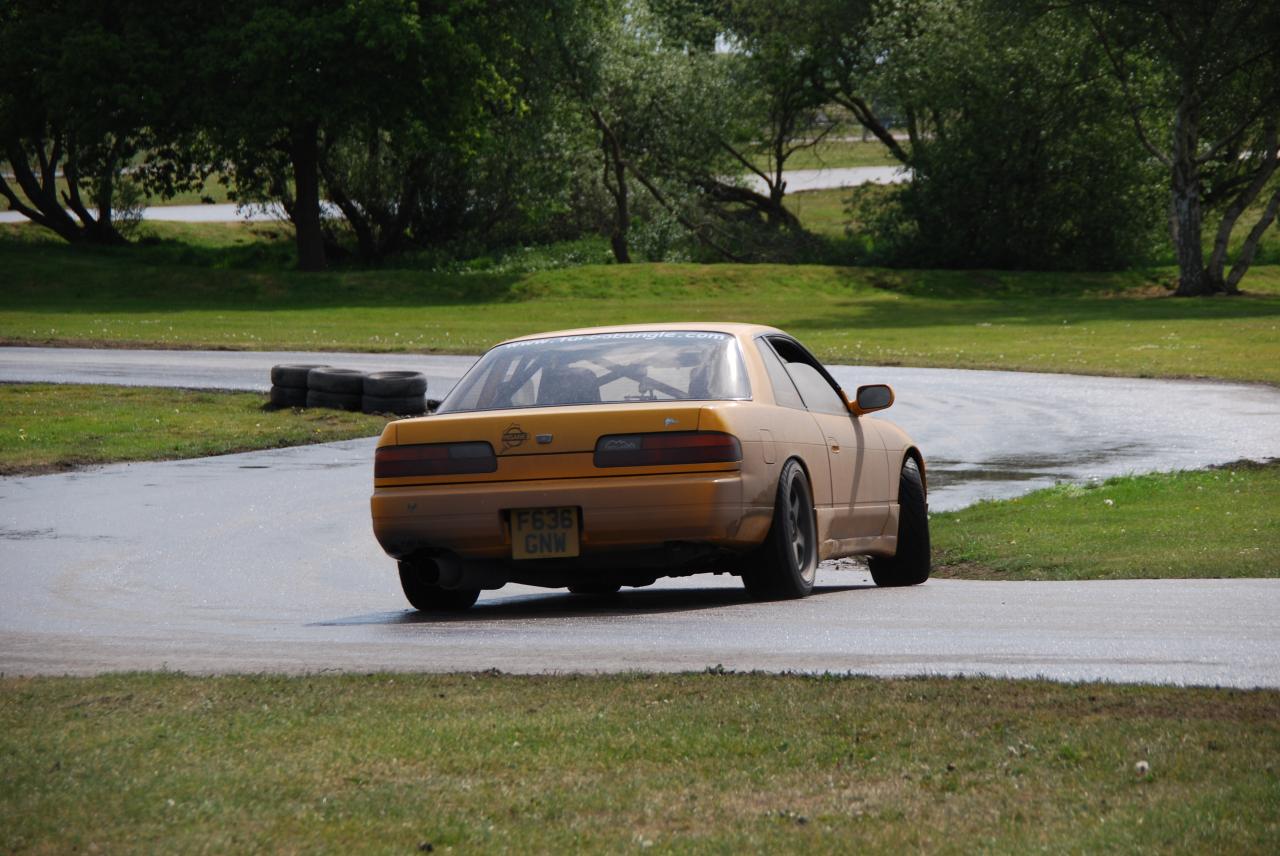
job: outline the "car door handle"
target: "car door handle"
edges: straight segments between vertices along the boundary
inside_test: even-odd
[[[829,447],[832,452],[839,452],[841,448],[838,441],[834,437],[828,436],[827,439]]]

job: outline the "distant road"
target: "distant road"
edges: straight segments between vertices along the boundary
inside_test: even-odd
[[[428,378],[428,391],[432,398],[441,398],[476,360],[474,356],[407,354],[162,350],[15,347],[0,347],[0,382],[47,382],[265,391],[270,388],[270,367],[282,363],[324,364],[367,371],[400,370],[423,372]]]
[[[869,183],[886,184],[907,181],[909,174],[895,166],[811,169],[788,171],[783,174],[789,192],[795,192],[856,186]],[[175,222],[229,222],[240,221],[259,222],[285,219],[283,211],[276,206],[254,206],[242,209],[233,204],[156,206],[145,208],[142,215],[144,220]],[[16,211],[0,211],[0,223],[13,223],[26,222],[26,218]],[[757,176],[747,176],[748,185],[759,192],[766,189],[764,182]],[[330,206],[331,214],[338,215],[337,209]]]
[[[256,222],[278,221],[287,219],[282,209],[277,206],[252,206],[242,209],[235,204],[225,204],[156,206],[144,208],[142,214],[144,220],[163,222],[233,222],[237,221]],[[26,222],[27,218],[15,211],[0,211],[0,223],[17,223]],[[329,204],[330,213],[337,215],[337,208]],[[97,209],[90,209],[95,215]]]
[[[784,182],[788,193],[859,186],[865,184],[891,184],[904,182],[910,179],[910,173],[899,166],[871,166],[863,167],[811,169],[784,171]],[[747,177],[750,186],[759,192],[765,192],[767,188],[763,180],[753,174]]]

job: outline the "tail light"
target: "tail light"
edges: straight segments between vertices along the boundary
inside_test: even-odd
[[[390,445],[377,448],[375,455],[374,478],[389,478],[409,476],[427,476],[494,472],[497,468],[497,460],[491,444],[485,442],[401,445]]]
[[[594,455],[595,466],[601,468],[733,462],[742,460],[740,441],[734,435],[716,432],[667,432],[629,435],[609,435],[598,438]]]

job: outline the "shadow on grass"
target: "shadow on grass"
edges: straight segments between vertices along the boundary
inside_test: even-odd
[[[552,278],[514,272],[445,273],[408,269],[339,269],[312,275],[253,262],[253,254],[274,248],[206,248],[167,240],[156,246],[106,249],[0,239],[0,266],[7,274],[0,307],[14,310],[117,314],[212,310],[330,310],[342,308],[416,308],[505,304],[545,298],[561,301],[615,300],[621,314],[632,299],[669,302],[703,298],[723,302],[726,312],[754,305],[753,314],[801,335],[807,331],[997,324],[1057,326],[1102,321],[1224,320],[1280,316],[1280,295],[1182,299],[1165,296],[1155,272],[1094,273],[916,270],[844,267],[813,269],[778,267],[657,265],[653,266],[568,268]],[[219,266],[216,260],[239,259],[246,269]],[[188,252],[192,263],[178,262]]]
[[[1102,321],[1126,321],[1223,320],[1280,316],[1280,300],[1273,295],[1248,295],[1207,298],[1176,298],[1170,295],[1137,296],[1145,281],[1142,274],[1080,274],[1076,282],[1067,274],[1014,274],[973,271],[893,271],[842,269],[837,274],[853,288],[861,288],[880,277],[893,277],[893,284],[880,290],[911,298],[907,300],[865,299],[839,299],[818,316],[787,318],[781,325],[792,332],[880,328],[907,328],[996,324],[1057,326]],[[1117,290],[1117,278],[1132,285],[1133,295]]]
[[[402,307],[503,302],[520,299],[518,288],[524,275],[482,273],[462,275],[409,270],[332,270],[321,273],[301,273],[284,266],[249,265],[242,270],[216,265],[165,263],[164,254],[152,255],[150,251],[164,247],[81,248],[55,244],[20,243],[0,240],[0,265],[8,277],[1,304],[11,309],[120,313],[210,309],[299,310],[376,306]],[[207,250],[180,245],[198,257]]]

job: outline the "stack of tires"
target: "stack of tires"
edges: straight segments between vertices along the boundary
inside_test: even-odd
[[[326,408],[353,411],[361,411],[364,373],[356,370],[327,367],[318,367],[310,370],[307,381],[308,387],[306,406],[310,408]]]
[[[417,415],[427,412],[428,404],[426,399],[427,379],[422,373],[404,371],[364,372],[318,364],[275,365],[271,371],[270,401],[273,406],[285,407],[327,408],[370,413],[389,413],[399,415]]]
[[[307,400],[309,372],[314,369],[328,367],[320,364],[292,364],[274,366],[271,370],[270,404],[277,407],[307,407]]]
[[[392,413],[402,415],[424,414],[427,408],[425,396],[427,385],[427,378],[422,373],[406,371],[385,371],[365,374],[363,379],[361,408],[364,413]]]

